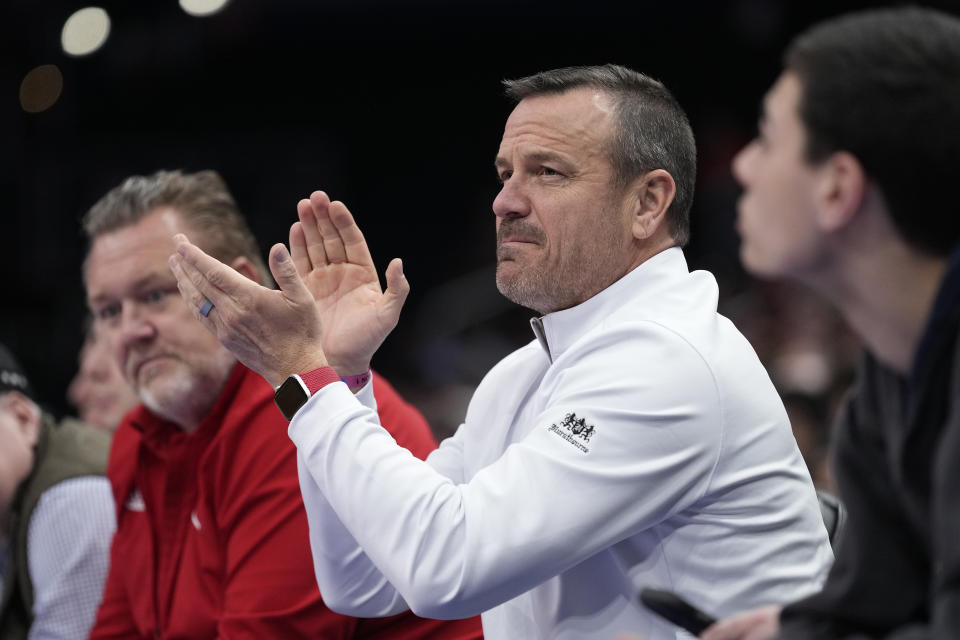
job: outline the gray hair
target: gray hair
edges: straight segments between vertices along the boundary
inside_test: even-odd
[[[210,170],[188,173],[175,170],[157,172],[148,176],[132,176],[103,196],[84,216],[83,226],[91,245],[97,237],[135,224],[158,208],[167,207],[174,209],[198,236],[194,241],[212,256],[227,264],[238,257],[246,257],[255,268],[262,283],[269,286],[272,281],[255,238],[221,176],[217,172]]]
[[[696,147],[693,133],[685,113],[674,97],[662,83],[648,76],[619,65],[608,64],[600,66],[577,66],[546,71],[518,79],[504,81],[506,95],[516,102],[532,96],[564,93],[575,88],[589,87],[601,90],[613,100],[616,114],[615,128],[607,150],[608,158],[614,169],[617,186],[623,187],[637,177],[656,169],[663,169],[672,176],[676,184],[676,195],[666,214],[671,235],[678,246],[684,246],[689,240],[689,220],[696,180]]]

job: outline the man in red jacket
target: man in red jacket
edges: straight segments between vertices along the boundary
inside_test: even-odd
[[[143,403],[124,418],[116,433],[107,471],[117,503],[118,524],[104,596],[91,637],[101,638],[480,638],[479,620],[437,621],[406,615],[376,620],[350,618],[332,612],[324,605],[313,575],[306,517],[299,490],[296,451],[286,434],[287,422],[274,404],[274,389],[243,366],[195,319],[177,291],[177,283],[167,264],[175,233],[186,232],[201,239],[204,248],[252,280],[270,282],[257,245],[221,178],[215,172],[165,172],[129,178],[94,205],[83,222],[91,243],[84,270],[90,308],[121,369]],[[400,443],[422,458],[436,445],[422,417],[377,376],[369,385],[361,374],[347,381],[361,394],[375,392],[382,422]]]

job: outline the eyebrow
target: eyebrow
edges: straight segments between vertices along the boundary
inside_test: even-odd
[[[557,153],[548,151],[538,151],[523,156],[524,160],[536,162],[552,162],[561,164],[566,167],[570,166],[568,161],[561,155]],[[495,169],[501,169],[505,167],[510,166],[510,162],[501,156],[497,156],[494,162]]]
[[[162,273],[153,272],[148,274],[137,280],[133,284],[129,290],[135,292],[140,292],[144,289],[154,286],[172,284],[168,278]],[[113,296],[99,294],[90,298],[88,302],[91,304],[106,300],[112,299]]]

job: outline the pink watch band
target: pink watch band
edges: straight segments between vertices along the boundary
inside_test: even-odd
[[[339,379],[351,387],[360,387],[366,384],[371,378],[371,370],[367,370],[366,372],[358,375],[342,377]]]

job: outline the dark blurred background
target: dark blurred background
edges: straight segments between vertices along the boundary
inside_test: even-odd
[[[78,221],[88,207],[127,175],[165,168],[216,169],[225,177],[265,250],[285,238],[299,199],[318,187],[347,203],[363,228],[381,270],[393,256],[403,257],[412,292],[400,325],[373,363],[424,409],[441,435],[454,428],[473,387],[495,361],[530,338],[526,312],[500,297],[494,285],[492,200],[498,187],[491,164],[510,105],[501,96],[500,80],[558,66],[616,62],[663,79],[689,112],[700,150],[698,189],[688,259],[692,267],[711,269],[721,282],[722,308],[750,338],[786,397],[795,422],[812,421],[812,450],[823,446],[823,427],[848,376],[856,344],[821,301],[792,286],[753,282],[739,268],[734,224],[737,189],[728,169],[733,154],[751,137],[760,97],[778,73],[780,52],[792,35],[814,21],[846,11],[885,3],[730,0],[508,2],[504,0],[420,1],[378,0],[232,0],[219,12],[202,18],[187,14],[175,0],[99,2],[112,21],[105,45],[89,55],[74,58],[61,49],[61,32],[68,17],[86,4],[67,0],[6,0],[0,12],[0,131],[2,135],[0,339],[19,355],[46,403],[57,413],[69,412],[63,393],[75,370],[85,304],[79,269],[86,249]],[[47,63],[62,73],[62,88],[54,104],[40,112],[22,88],[27,72]],[[960,2],[926,3],[958,13]]]

